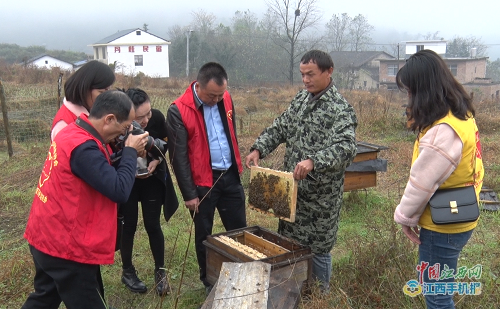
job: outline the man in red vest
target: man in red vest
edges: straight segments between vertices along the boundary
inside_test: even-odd
[[[49,152],[39,180],[24,236],[28,241],[36,271],[34,282],[35,291],[31,293],[22,308],[38,308],[57,309],[62,301],[68,309],[108,308],[104,300],[103,291],[98,282],[100,278],[99,264],[113,264],[117,229],[117,203],[126,202],[134,184],[137,153],[143,151],[149,134],[131,135],[126,139],[120,162],[115,167],[111,165],[110,148],[108,144],[118,136],[125,134],[135,116],[131,101],[125,93],[117,91],[109,91],[97,97],[88,117],[84,114],[60,131],[51,144]]]
[[[214,214],[217,207],[222,222],[226,230],[241,228],[246,226],[245,202],[244,192],[239,176],[242,171],[242,164],[237,142],[233,103],[230,95],[227,91],[227,74],[224,68],[218,63],[210,62],[200,68],[197,78],[186,90],[169,108],[167,116],[167,133],[170,159],[186,206],[190,212],[195,224],[195,245],[200,272],[200,279],[204,284],[208,293],[212,287],[206,277],[206,252],[203,242],[212,232]]]

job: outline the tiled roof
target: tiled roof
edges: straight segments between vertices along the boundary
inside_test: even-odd
[[[392,56],[382,51],[357,51],[359,52],[351,51],[334,51],[329,53],[333,60],[335,68],[343,68],[347,67],[354,68],[358,68],[362,66],[368,62],[384,54],[387,56],[392,57]]]
[[[127,29],[129,30],[125,30],[119,31],[114,34],[104,38],[93,44],[106,44],[111,42],[134,31],[138,30],[136,29]]]
[[[135,29],[130,29],[119,31],[114,34],[104,38],[92,44],[93,45],[107,44],[115,40],[135,31],[140,31],[145,32],[149,34],[167,42],[169,42],[169,41],[151,33],[147,32],[142,29],[138,28],[133,28]]]

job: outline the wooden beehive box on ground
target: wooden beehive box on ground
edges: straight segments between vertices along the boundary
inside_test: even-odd
[[[377,178],[376,171],[386,171],[387,165],[386,160],[378,159],[378,154],[380,150],[389,149],[386,147],[358,141],[357,144],[357,154],[354,159],[352,164],[347,169],[345,173],[344,188],[344,192],[377,186]]]
[[[249,247],[266,255],[265,258],[258,259],[259,261],[271,264],[271,275],[279,270],[285,271],[289,270],[289,278],[301,283],[307,279],[310,274],[310,265],[312,254],[310,248],[278,234],[258,226],[253,226],[222,233],[211,235],[202,243],[206,246],[207,280],[212,286],[217,281],[223,262],[248,262],[256,260],[246,254],[223,241],[219,240],[219,236],[225,236],[241,244]]]
[[[248,193],[248,203],[250,208],[281,219],[291,222],[295,221],[298,182],[293,177],[293,173],[274,170],[267,168],[252,166],[251,168],[250,181]]]

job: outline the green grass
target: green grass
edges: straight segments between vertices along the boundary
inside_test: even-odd
[[[337,242],[333,250],[333,272],[330,295],[313,294],[310,298],[301,300],[299,308],[357,308],[364,309],[395,308],[402,309],[425,308],[423,297],[410,298],[402,293],[402,288],[408,280],[416,278],[417,248],[405,237],[392,217],[407,181],[415,135],[402,128],[401,103],[396,97],[354,91],[345,93],[347,99],[353,101],[359,115],[358,140],[388,146],[388,150],[381,151],[378,157],[388,159],[388,171],[377,175],[378,187],[345,194]],[[36,143],[14,143],[14,158],[8,158],[5,144],[0,144],[0,163],[2,167],[0,183],[0,309],[19,308],[33,288],[34,267],[26,241],[22,238],[35,187],[48,150],[48,141]],[[136,234],[133,260],[140,277],[150,289],[147,294],[134,294],[128,291],[121,282],[121,262],[119,252],[115,256],[115,264],[101,267],[108,302],[117,308],[174,308],[177,300],[177,308],[197,308],[205,300],[205,290],[199,279],[192,235],[190,243],[191,223],[187,209],[181,204],[177,212],[167,224],[162,218],[162,228],[165,235],[165,255],[167,272],[173,292],[161,300],[153,291],[154,267],[147,236],[141,220]],[[455,300],[457,309],[480,308],[497,308],[500,300],[500,212],[482,211],[479,224],[461,256],[459,264],[470,267],[477,264],[483,264],[483,275],[480,281],[484,286],[480,296],[456,296]],[[289,102],[297,89],[285,89],[279,93],[273,93],[258,106],[258,112],[247,115],[241,113],[243,129],[239,131],[240,148],[244,158],[255,138],[269,124],[282,108],[274,107],[272,102]],[[500,138],[494,130],[486,130],[481,136],[483,144],[483,154],[486,170],[485,185],[496,190],[500,189],[500,157],[497,150]],[[248,226],[257,225],[275,231],[277,227],[277,220],[247,209]],[[184,90],[147,89],[158,102],[158,107],[165,111],[169,102]],[[478,110],[479,118],[484,123],[495,125],[500,119],[492,110],[499,109],[492,103],[485,112]],[[260,163],[265,166],[276,169],[282,167],[283,147]],[[231,95],[243,108],[247,98],[258,93],[233,90]],[[225,231],[220,221],[216,216],[214,233]],[[248,184],[249,172],[245,170],[241,178],[246,190]],[[17,87],[14,92],[21,93],[23,87]],[[25,92],[40,93],[29,89]]]

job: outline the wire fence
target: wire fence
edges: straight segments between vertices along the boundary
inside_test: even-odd
[[[59,107],[59,100],[56,86],[33,86],[27,87],[8,83],[4,84],[0,82],[0,96],[2,108],[2,117],[0,120],[0,153],[6,153],[11,157],[14,151],[23,147],[16,147],[25,143],[42,142],[50,142],[50,133],[52,121]]]
[[[52,123],[54,117],[60,106],[60,101],[62,101],[58,95],[58,89],[57,84],[41,85],[23,85],[11,83],[2,83],[0,80],[0,95],[3,117],[0,117],[0,157],[3,158],[7,156],[11,157],[13,153],[23,151],[25,145],[31,143],[49,143]],[[179,94],[178,92],[152,90],[150,96],[153,108],[159,109],[165,116],[168,108],[168,107]]]

